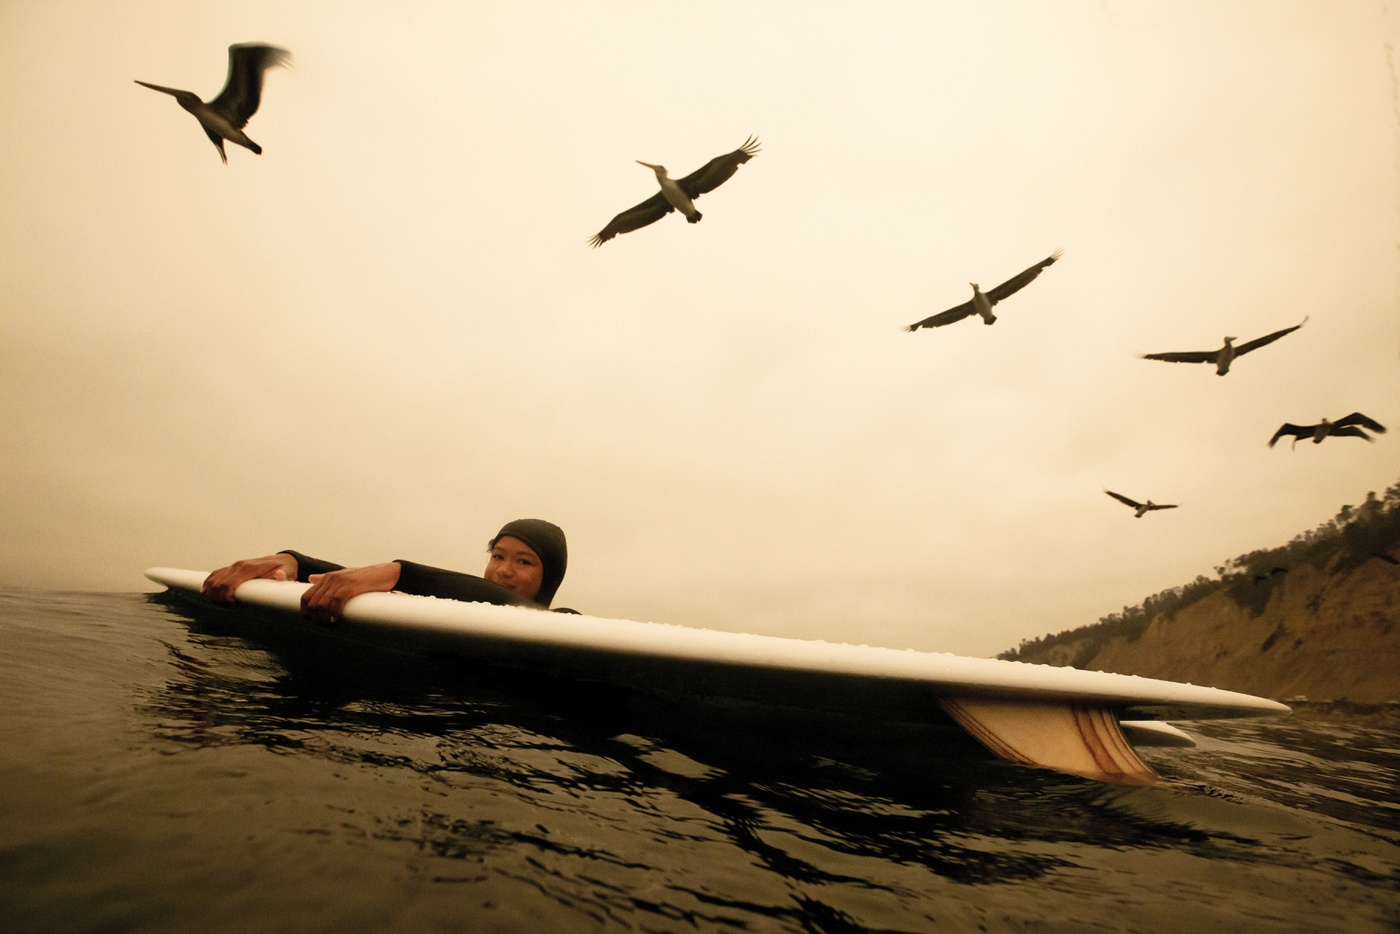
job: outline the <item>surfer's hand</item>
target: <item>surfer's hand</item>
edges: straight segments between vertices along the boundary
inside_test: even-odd
[[[244,559],[210,573],[202,585],[201,593],[212,601],[231,605],[235,603],[234,593],[239,585],[248,580],[262,578],[281,580],[295,579],[298,571],[297,560],[288,554],[276,554],[258,558]]]
[[[347,602],[362,593],[391,591],[398,581],[401,567],[396,561],[382,564],[338,570],[309,576],[310,587],[303,593],[301,600],[303,614],[319,623],[332,624],[339,622]]]

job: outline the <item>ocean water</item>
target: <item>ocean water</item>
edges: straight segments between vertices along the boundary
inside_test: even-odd
[[[0,931],[906,932],[941,931],[1396,931],[1400,920],[1400,708],[1302,704],[1290,718],[1182,723],[1200,747],[1142,751],[1165,780],[1151,787],[1112,787],[995,760],[955,731],[639,695],[485,670],[352,644],[329,630],[149,595],[3,591],[0,602]]]

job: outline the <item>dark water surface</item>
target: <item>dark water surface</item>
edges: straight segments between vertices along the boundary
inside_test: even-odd
[[[1117,788],[996,761],[956,732],[649,697],[480,670],[355,645],[311,626],[132,594],[0,592],[0,931],[962,931],[1397,931],[1400,918],[1400,708],[1301,705],[1290,718],[1183,723],[1200,747],[1142,753],[1166,780],[1153,788]]]

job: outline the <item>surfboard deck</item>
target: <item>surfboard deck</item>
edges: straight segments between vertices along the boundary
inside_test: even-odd
[[[1105,781],[1150,782],[1157,776],[1136,754],[1119,722],[1229,718],[1284,714],[1290,709],[1276,701],[1219,689],[1126,675],[936,653],[731,632],[474,603],[396,593],[367,593],[350,600],[336,629],[346,635],[421,653],[460,657],[499,666],[682,695],[727,697],[917,722],[954,721],[1003,758]],[[299,615],[301,595],[309,585],[290,581],[251,580],[237,588],[239,603]],[[208,572],[152,567],[145,576],[178,592],[197,595]],[[1154,743],[1190,744],[1189,737],[1164,724],[1129,731]]]

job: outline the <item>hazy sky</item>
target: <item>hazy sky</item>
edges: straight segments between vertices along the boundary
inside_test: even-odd
[[[599,615],[984,655],[1100,618],[1250,550],[1281,544],[1400,476],[1400,6],[1375,2],[657,2],[132,3],[3,0],[0,20],[0,585],[143,591],[147,565],[206,568],[288,547],[353,565],[403,557],[480,573],[488,537],[507,519],[538,515],[566,528],[572,559],[558,602]],[[231,146],[225,167],[191,115],[133,78],[216,96],[232,42],[266,41],[292,50],[295,67],[272,71],[248,131],[264,155]],[[763,151],[699,204],[705,220],[691,226],[675,215],[591,250],[586,239],[657,188],[639,158],[683,174],[758,134]],[[905,333],[902,327],[994,285],[1061,247],[1064,258],[999,308],[1000,320]],[[1386,437],[1266,448],[1277,426],[1361,410],[1393,428]],[[1142,361],[1139,352],[1211,349],[1299,323],[1308,325],[1216,376],[1212,367]],[[1136,519],[1102,489],[1182,506]]]

